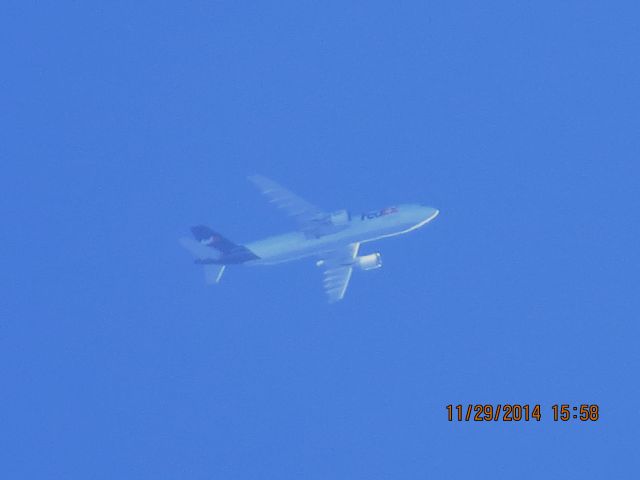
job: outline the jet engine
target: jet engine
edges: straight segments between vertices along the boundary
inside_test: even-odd
[[[333,212],[330,216],[330,220],[332,225],[338,226],[345,225],[349,223],[350,219],[350,213],[346,210],[338,210],[340,211]]]
[[[363,270],[369,270],[376,269],[382,267],[381,253],[374,253],[372,254],[363,256],[359,256],[355,258],[354,265],[358,267]]]

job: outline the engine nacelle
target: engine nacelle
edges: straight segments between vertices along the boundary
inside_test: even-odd
[[[355,258],[354,264],[358,267],[363,270],[369,270],[376,269],[382,267],[381,253],[374,253],[372,254],[363,256],[359,256]]]
[[[345,225],[349,223],[351,217],[350,213],[346,210],[338,210],[340,211],[333,212],[330,217],[330,220],[333,225],[338,226]]]

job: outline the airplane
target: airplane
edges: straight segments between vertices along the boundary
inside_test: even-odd
[[[195,263],[204,266],[206,284],[219,283],[227,266],[236,265],[252,266],[277,264],[312,257],[316,258],[316,266],[322,269],[324,274],[323,284],[329,303],[337,302],[344,297],[354,269],[369,270],[380,268],[382,264],[380,253],[358,255],[360,245],[366,243],[411,232],[431,222],[439,213],[438,209],[418,204],[406,204],[388,207],[356,215],[346,210],[340,210],[330,213],[324,211],[264,176],[255,175],[248,177],[272,203],[294,219],[298,227],[296,231],[266,238],[243,245],[236,244],[218,233],[203,225],[192,226],[191,231],[194,238],[181,238],[180,243],[196,258]]]

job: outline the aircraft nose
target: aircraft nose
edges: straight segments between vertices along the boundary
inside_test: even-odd
[[[426,216],[425,220],[429,221],[435,219],[433,218],[437,217],[440,212],[438,209],[431,207],[425,207],[425,210]]]

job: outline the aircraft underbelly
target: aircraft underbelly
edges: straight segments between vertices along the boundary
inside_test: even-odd
[[[270,265],[315,256],[321,257],[323,253],[332,251],[356,242],[362,243],[398,233],[403,229],[404,225],[379,225],[375,229],[373,225],[363,225],[350,228],[337,233],[317,238],[308,238],[303,234],[299,232],[272,237],[246,245],[250,250],[260,258],[247,263],[247,265]]]
[[[269,244],[268,240],[259,245],[255,245],[252,250],[260,259],[251,263],[266,265],[285,262],[320,254],[333,250],[348,243],[348,242],[336,240],[332,241],[319,242],[314,239],[301,238],[293,240],[288,238],[286,242]]]

